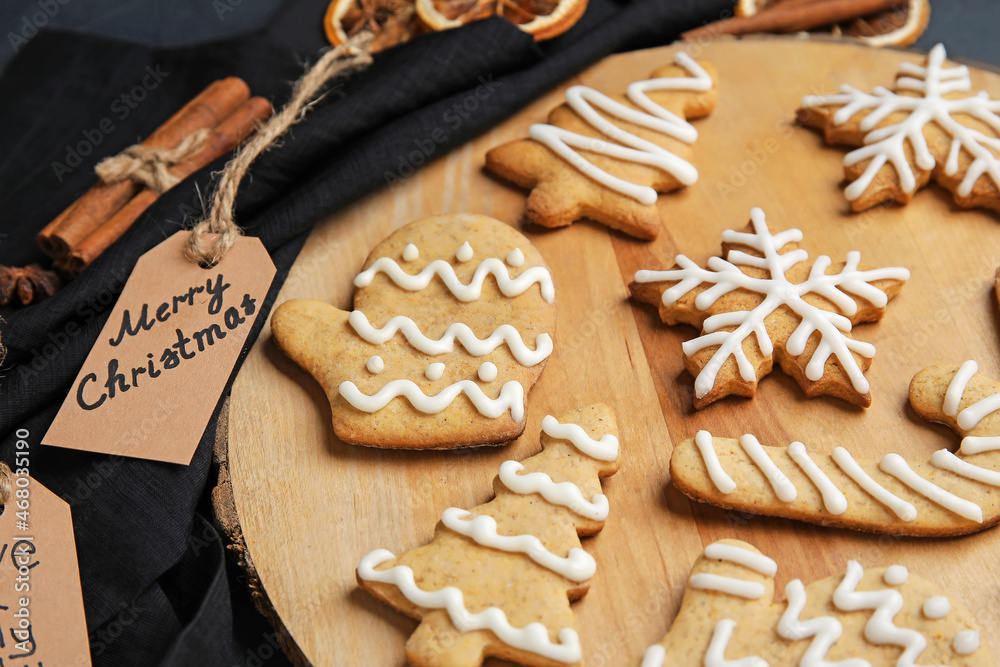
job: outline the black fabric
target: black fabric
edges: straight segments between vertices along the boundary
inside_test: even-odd
[[[206,520],[205,491],[210,472],[214,417],[189,467],[38,446],[138,257],[200,214],[199,193],[207,192],[219,161],[163,195],[120,241],[52,299],[24,309],[4,308],[0,333],[8,351],[0,384],[0,460],[13,461],[15,428],[30,431],[33,475],[71,504],[95,665],[197,665],[250,664],[274,652],[268,635],[248,648],[233,641],[232,597],[219,536]],[[721,16],[732,0],[647,0],[619,5],[607,0],[593,0],[581,22],[565,35],[541,46],[502,20],[484,20],[454,31],[424,36],[379,56],[370,70],[336,86],[303,123],[257,161],[237,200],[237,219],[248,235],[261,237],[280,271],[263,310],[265,314],[314,222],[483,132],[547,90],[610,52],[671,42],[681,30]],[[44,259],[34,246],[33,235],[94,182],[93,164],[144,136],[212,80],[229,74],[243,77],[254,91],[281,105],[306,59],[315,59],[315,26],[305,31],[299,51],[288,19],[277,15],[273,31],[192,48],[164,51],[65,33],[42,33],[19,53],[0,82],[0,264],[17,266]],[[102,132],[102,119],[109,119],[115,129]],[[263,315],[246,346],[257,337]]]

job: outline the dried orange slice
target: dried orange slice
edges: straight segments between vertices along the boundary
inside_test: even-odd
[[[416,10],[421,20],[432,29],[437,31],[458,27],[474,20],[495,15],[502,16],[539,41],[556,37],[572,27],[585,11],[588,0],[416,0]]]
[[[930,12],[929,0],[909,0],[907,4],[896,9],[882,12],[869,17],[860,18],[843,27],[843,34],[855,37],[873,46],[884,46],[888,45],[905,46],[913,44],[927,28]]]
[[[352,36],[368,27],[374,34],[371,50],[377,52],[406,41],[425,30],[416,14],[413,0],[333,0],[328,7],[324,19],[324,30],[329,41],[334,45],[344,44]]]
[[[847,35],[873,46],[885,46],[889,45],[904,46],[914,43],[926,28],[930,13],[929,0],[906,0],[905,4],[895,9],[885,11],[832,27],[832,33]],[[736,15],[742,17],[754,15],[778,4],[784,5],[804,3],[811,0],[738,0],[734,11]]]

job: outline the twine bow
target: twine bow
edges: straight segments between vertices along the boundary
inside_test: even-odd
[[[210,133],[209,129],[201,129],[187,136],[173,149],[150,147],[137,144],[129,147],[117,155],[102,160],[94,169],[97,174],[105,183],[115,183],[129,179],[139,182],[159,194],[169,190],[181,180],[169,172],[169,168],[183,161],[201,149]]]
[[[233,207],[239,185],[255,158],[269,148],[286,130],[303,119],[305,115],[319,99],[318,94],[326,84],[339,75],[369,66],[373,60],[369,49],[373,34],[368,31],[363,31],[346,42],[327,52],[294,84],[290,100],[281,111],[270,118],[237,153],[224,169],[214,192],[211,208],[207,215],[192,228],[184,256],[206,267],[214,266],[223,258],[243,232],[233,219]]]

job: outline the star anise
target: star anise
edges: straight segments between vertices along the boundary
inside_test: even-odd
[[[7,305],[17,298],[24,306],[39,301],[51,296],[61,287],[62,283],[59,277],[54,272],[44,269],[38,264],[32,264],[26,267],[10,267],[0,266],[0,305]]]

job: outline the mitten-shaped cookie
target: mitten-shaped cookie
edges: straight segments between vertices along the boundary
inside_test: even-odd
[[[354,311],[346,312],[316,300],[291,300],[279,305],[270,321],[274,339],[283,352],[317,379],[330,399],[334,431],[344,442],[379,447],[437,449],[510,442],[524,432],[526,397],[552,351],[556,317],[553,279],[539,252],[516,229],[485,216],[462,214],[425,219],[402,227],[373,249],[355,283]]]
[[[456,508],[445,509],[432,543],[397,556],[381,548],[363,557],[356,574],[361,587],[399,611],[422,622],[406,644],[407,659],[419,667],[477,667],[490,655],[537,667],[581,664],[582,654],[569,602],[583,596],[596,569],[594,559],[580,547],[579,537],[600,532],[610,509],[607,498],[601,493],[601,479],[617,472],[618,444],[614,414],[606,405],[594,405],[571,412],[558,420],[548,415],[543,421],[542,452],[523,461],[506,461],[494,483],[495,499],[468,511]]]
[[[688,666],[725,667],[909,667],[920,665],[948,665],[952,667],[987,667],[993,664],[989,650],[981,645],[977,623],[971,612],[927,582],[911,575],[903,565],[867,569],[854,560],[847,563],[846,573],[806,585],[798,578],[787,584],[784,603],[772,604],[777,564],[748,543],[725,539],[707,547],[692,569],[678,617],[663,640],[647,650],[640,667]]]

